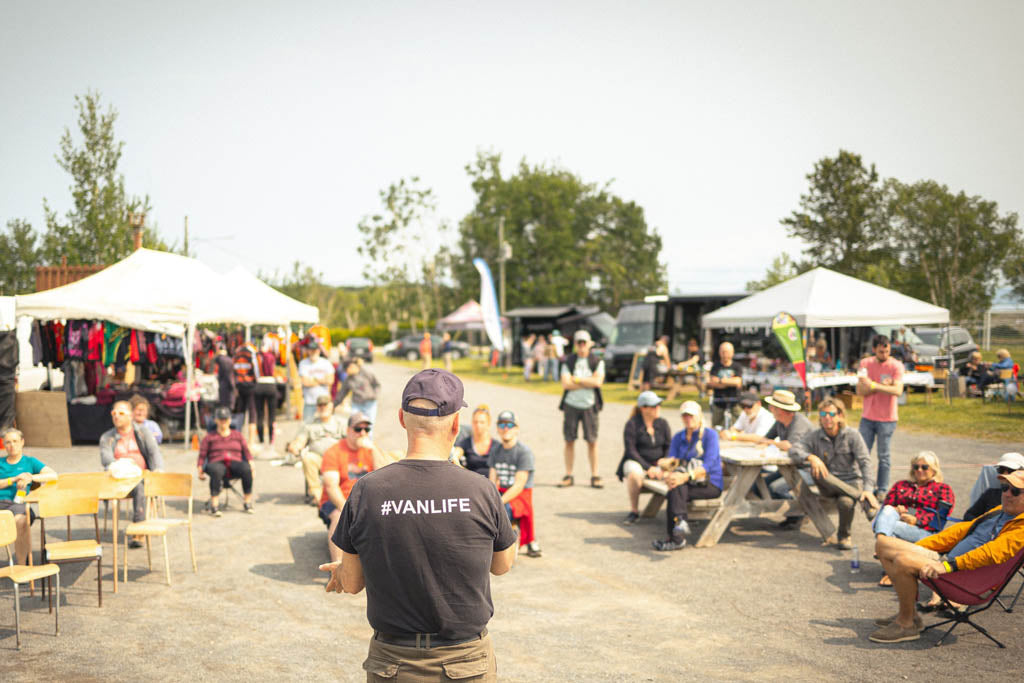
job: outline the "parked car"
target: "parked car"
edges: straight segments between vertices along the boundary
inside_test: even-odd
[[[366,362],[373,362],[374,344],[369,338],[359,337],[351,337],[345,343],[346,357],[350,359],[355,358],[361,358]]]
[[[954,359],[954,367],[958,369],[965,365],[971,353],[980,349],[966,329],[956,326],[949,326],[947,335],[946,328],[935,327],[921,328],[917,327],[913,328],[914,333],[920,338],[921,342],[917,344],[912,344],[914,350],[918,355],[918,363],[925,365],[934,365],[935,356],[943,357],[949,355],[951,348]]]
[[[393,349],[387,353],[391,356],[413,360],[420,359],[419,347],[424,335],[418,335],[408,335],[399,339]],[[469,344],[463,341],[451,340],[452,347],[451,352],[453,361],[468,355],[470,350]],[[443,344],[440,334],[431,334],[432,348],[432,357],[436,359],[441,357]]]

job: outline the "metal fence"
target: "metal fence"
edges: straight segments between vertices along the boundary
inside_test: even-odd
[[[1024,346],[1024,307],[1016,309],[1008,308],[992,309],[984,314],[981,318],[968,320],[951,321],[950,325],[958,325],[966,329],[981,348],[987,351],[1003,347]]]

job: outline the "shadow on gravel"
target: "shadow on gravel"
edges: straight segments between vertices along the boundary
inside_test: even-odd
[[[253,566],[250,571],[261,576],[278,581],[287,582],[302,585],[310,585],[316,579],[323,579],[325,584],[328,577],[327,573],[318,571],[317,567],[321,563],[329,561],[326,545],[326,533],[322,531],[312,531],[300,536],[293,536],[288,539],[294,561],[289,563],[265,564],[258,564]]]
[[[822,643],[827,645],[850,646],[860,649],[870,650],[893,649],[925,651],[933,647],[939,636],[930,631],[922,633],[920,638],[916,640],[893,644],[886,644],[874,643],[868,639],[868,635],[878,628],[871,619],[853,618],[843,618],[832,620],[811,620],[809,624],[827,627],[831,629],[845,629],[851,631],[850,636],[840,636],[822,639]],[[956,639],[954,634],[948,638],[943,644],[954,643]]]
[[[878,587],[877,583],[882,575],[877,562],[872,561],[866,564],[862,558],[861,563],[861,568],[859,572],[851,572],[849,558],[843,558],[829,561],[833,571],[832,575],[825,579],[828,583],[838,588],[845,594],[854,594],[864,590],[882,592],[895,597],[894,589]]]

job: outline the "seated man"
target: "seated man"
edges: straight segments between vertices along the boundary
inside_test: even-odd
[[[222,514],[218,507],[218,500],[226,474],[230,474],[230,478],[238,478],[242,480],[245,513],[254,514],[253,499],[253,474],[251,464],[253,458],[241,433],[231,427],[231,410],[222,406],[216,409],[214,414],[216,427],[215,431],[208,433],[201,442],[197,464],[199,480],[204,480],[209,473],[210,478],[210,513],[219,518]]]
[[[365,474],[375,469],[375,462],[379,462],[385,457],[378,447],[370,439],[369,434],[372,424],[367,416],[358,412],[352,414],[349,419],[345,437],[325,451],[322,458],[321,473],[323,488],[320,500],[319,516],[328,527],[328,548],[332,562],[341,559],[341,550],[330,540],[333,536],[343,507],[356,481]]]
[[[324,452],[343,437],[343,425],[333,414],[333,405],[329,395],[325,394],[316,399],[315,413],[311,421],[305,424],[295,439],[287,445],[286,449],[289,456],[301,456],[306,485],[306,493],[305,500],[307,504],[318,505],[322,495],[322,486],[320,478],[320,469]]]
[[[1011,452],[1002,455],[996,466],[984,465],[971,491],[969,507],[962,518],[966,521],[970,521],[984,514],[1001,503],[1001,491],[998,475],[1005,474],[1024,469],[1024,454]]]
[[[31,545],[29,534],[33,516],[31,510],[23,498],[33,483],[51,481],[57,478],[56,472],[37,459],[23,454],[24,437],[21,431],[12,427],[3,432],[3,442],[7,454],[5,458],[0,459],[0,510],[10,510],[14,515],[17,534],[15,542],[16,562],[20,564],[27,564]]]
[[[768,410],[762,408],[758,396],[752,392],[745,392],[740,395],[739,402],[742,413],[730,429],[724,430],[722,434],[722,440],[742,441],[756,443],[763,442],[770,429],[775,425],[776,419]]]
[[[887,536],[877,537],[875,552],[895,587],[899,603],[899,611],[895,616],[876,620],[880,628],[868,636],[871,641],[882,643],[896,643],[918,639],[923,625],[916,608],[918,578],[932,578],[950,572],[975,569],[1008,561],[1024,546],[1024,470],[998,475],[1001,482],[1001,505],[973,522],[960,522],[914,543]],[[939,553],[947,553],[944,561],[939,561]]]
[[[835,398],[827,398],[818,403],[820,427],[804,435],[799,443],[793,444],[789,452],[790,457],[796,464],[809,466],[811,478],[818,487],[821,496],[836,499],[839,515],[837,545],[842,549],[853,549],[850,535],[856,502],[861,503],[869,519],[873,519],[875,513],[880,506],[872,491],[874,483],[870,455],[862,437],[858,431],[846,425],[844,405]]]
[[[542,553],[540,546],[535,537],[534,514],[532,499],[535,460],[532,451],[519,441],[519,429],[514,412],[506,410],[499,413],[497,417],[497,427],[500,443],[490,448],[488,458],[489,478],[497,487],[510,519],[514,523],[518,523],[520,547],[526,544],[528,557],[541,557]]]
[[[988,382],[989,374],[986,364],[982,360],[982,354],[978,351],[974,351],[969,356],[968,360],[961,371],[965,379],[965,384],[970,395],[979,396]]]
[[[113,404],[111,412],[113,428],[101,435],[99,442],[101,465],[106,470],[117,459],[131,459],[142,470],[163,471],[162,454],[151,432],[143,426],[133,421],[132,407],[128,401],[118,401]],[[134,504],[132,522],[139,522],[145,519],[145,500],[143,483],[140,482],[131,492]],[[133,539],[130,544],[133,548],[142,546],[138,539]]]

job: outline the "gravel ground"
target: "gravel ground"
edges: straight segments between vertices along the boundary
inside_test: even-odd
[[[575,488],[561,491],[553,486],[563,475],[560,414],[556,398],[477,382],[467,382],[467,401],[517,411],[524,441],[537,455],[535,503],[543,558],[521,557],[511,573],[491,580],[496,613],[490,624],[503,680],[655,681],[697,677],[719,680],[792,679],[884,680],[906,671],[913,679],[939,679],[967,670],[977,679],[995,679],[1012,666],[1009,653],[1024,646],[1021,615],[992,610],[979,619],[1009,647],[1001,651],[980,635],[961,627],[940,649],[932,647],[938,636],[929,631],[920,641],[883,647],[866,640],[874,618],[895,612],[894,593],[874,586],[882,572],[871,556],[871,530],[862,515],[854,523],[854,538],[861,549],[862,571],[850,573],[850,554],[822,547],[809,522],[802,531],[778,531],[771,520],[738,521],[714,548],[658,554],[649,543],[663,532],[663,515],[627,528],[620,523],[627,510],[625,490],[612,474],[621,454],[621,432],[629,406],[609,405],[601,415],[600,466],[606,489],[590,489],[583,443],[579,444]],[[65,565],[61,637],[53,637],[52,618],[38,599],[23,598],[23,650],[15,652],[12,589],[3,581],[0,598],[0,680],[76,679],[363,680],[362,664],[371,630],[365,619],[365,596],[326,595],[317,565],[327,559],[325,530],[312,507],[302,505],[301,470],[274,467],[263,457],[255,465],[257,515],[245,515],[237,498],[219,520],[198,511],[194,528],[200,573],[191,573],[184,532],[170,536],[173,586],[165,586],[160,552],[148,572],[143,549],[129,551],[129,581],[113,595],[109,559],[104,568],[104,607],[96,608],[94,566]],[[894,441],[895,474],[902,475],[915,451],[931,448],[941,456],[949,483],[962,498],[955,510],[961,513],[980,464],[994,462],[1002,451],[1024,449],[1024,443],[998,444],[897,432]],[[411,372],[394,364],[376,364],[384,389],[375,436],[385,449],[405,448],[396,416],[401,388]],[[61,472],[98,469],[96,447],[27,450]],[[166,448],[168,470],[191,471],[196,454],[178,448]],[[75,537],[91,535],[91,521],[77,519]],[[204,482],[197,484],[197,511],[208,494]],[[289,436],[298,425],[282,422],[282,432]],[[677,414],[669,415],[674,430],[682,427]]]

